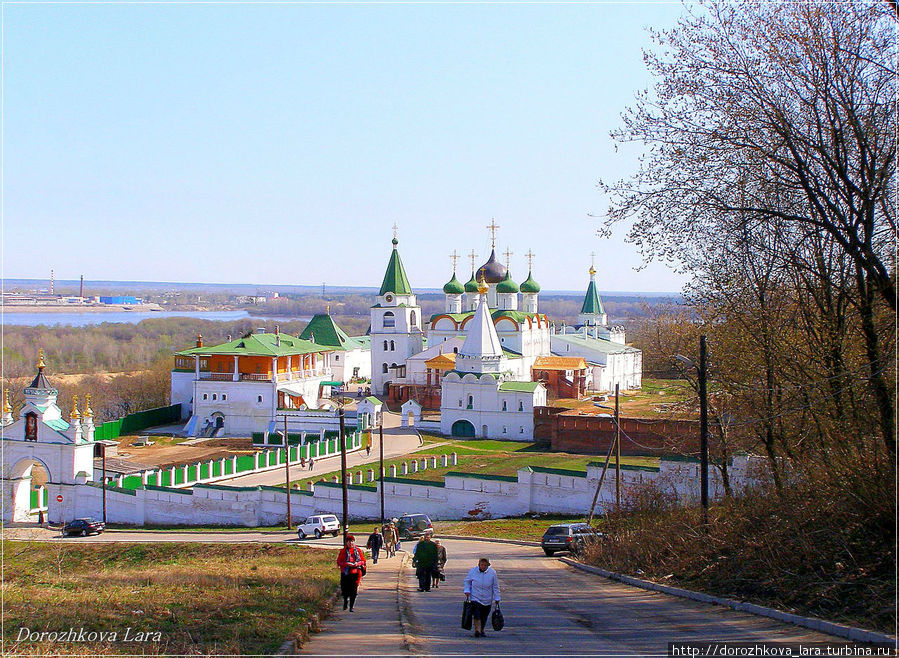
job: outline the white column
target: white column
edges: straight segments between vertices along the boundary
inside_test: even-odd
[[[436,456],[432,456],[430,460],[431,463],[430,464],[431,468],[437,468],[437,458]]]
[[[403,462],[401,465],[401,475],[407,475],[409,471],[409,467],[407,462]]]
[[[456,466],[458,462],[458,458],[457,453],[453,452],[451,455],[451,464],[452,466]]]
[[[375,479],[375,473],[374,469],[368,469],[368,482],[373,482]]]
[[[195,377],[198,381],[200,377],[200,375],[199,356],[195,354]]]
[[[417,460],[413,460],[411,463],[411,472],[413,473],[417,473],[418,471],[418,467],[419,465]]]
[[[447,467],[448,465],[448,460],[449,458],[447,454],[443,454],[442,456],[441,454],[441,466],[443,467]]]
[[[238,363],[238,358],[239,358],[236,354],[234,357],[234,366],[233,371],[234,369],[232,380],[236,382],[239,381],[240,377]]]
[[[397,473],[397,470],[396,465],[392,464],[389,468],[390,477],[395,478]]]

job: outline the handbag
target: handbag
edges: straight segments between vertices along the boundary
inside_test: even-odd
[[[504,617],[500,609],[499,603],[497,601],[496,607],[493,612],[491,616],[491,622],[492,626],[495,631],[501,631],[504,626]]]
[[[471,630],[472,627],[473,617],[472,607],[470,601],[467,600],[463,602],[461,625],[461,628],[465,630]]]

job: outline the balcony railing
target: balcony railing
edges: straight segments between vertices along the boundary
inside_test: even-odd
[[[274,377],[274,381],[281,382],[286,382],[318,377],[330,377],[333,372],[329,369],[321,369],[317,370],[299,370],[288,372],[275,373]],[[234,372],[221,372],[199,371],[199,380],[226,381],[234,381]],[[273,381],[273,374],[269,372],[267,373],[239,373],[239,381]]]

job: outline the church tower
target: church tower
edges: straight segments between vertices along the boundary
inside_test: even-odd
[[[592,264],[589,271],[590,277],[590,282],[586,294],[578,319],[578,323],[583,326],[607,326],[608,319],[599,296],[595,281],[595,276],[596,272]]]
[[[502,357],[502,346],[489,311],[487,301],[488,285],[482,277],[479,284],[479,299],[478,306],[467,328],[465,340],[456,358],[456,368],[457,372],[486,373],[499,373]]]
[[[423,350],[423,336],[421,328],[421,311],[406,274],[397,249],[398,241],[395,235],[392,241],[393,248],[375,305],[371,307],[371,334],[372,383],[373,393],[386,395],[388,383],[404,378],[405,362],[409,357]]]
[[[450,257],[453,264],[453,274],[451,280],[444,285],[443,290],[445,297],[445,311],[448,313],[461,313],[463,305],[463,296],[466,290],[456,277],[456,263],[458,256],[455,249]]]

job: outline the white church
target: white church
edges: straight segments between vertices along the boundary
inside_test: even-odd
[[[590,281],[576,326],[556,326],[537,308],[540,288],[531,271],[520,286],[513,281],[508,267],[497,261],[495,253],[495,224],[490,226],[494,236],[490,257],[478,270],[472,269],[471,279],[463,286],[454,275],[444,287],[445,311],[431,316],[424,331],[422,314],[400,258],[396,236],[383,281],[371,313],[371,362],[372,390],[394,402],[413,400],[425,408],[440,408],[440,431],[453,436],[533,440],[533,407],[546,406],[548,393],[560,397],[581,397],[588,391],[640,388],[642,380],[642,351],[627,345],[623,327],[610,326],[596,287],[594,268],[590,267]]]

